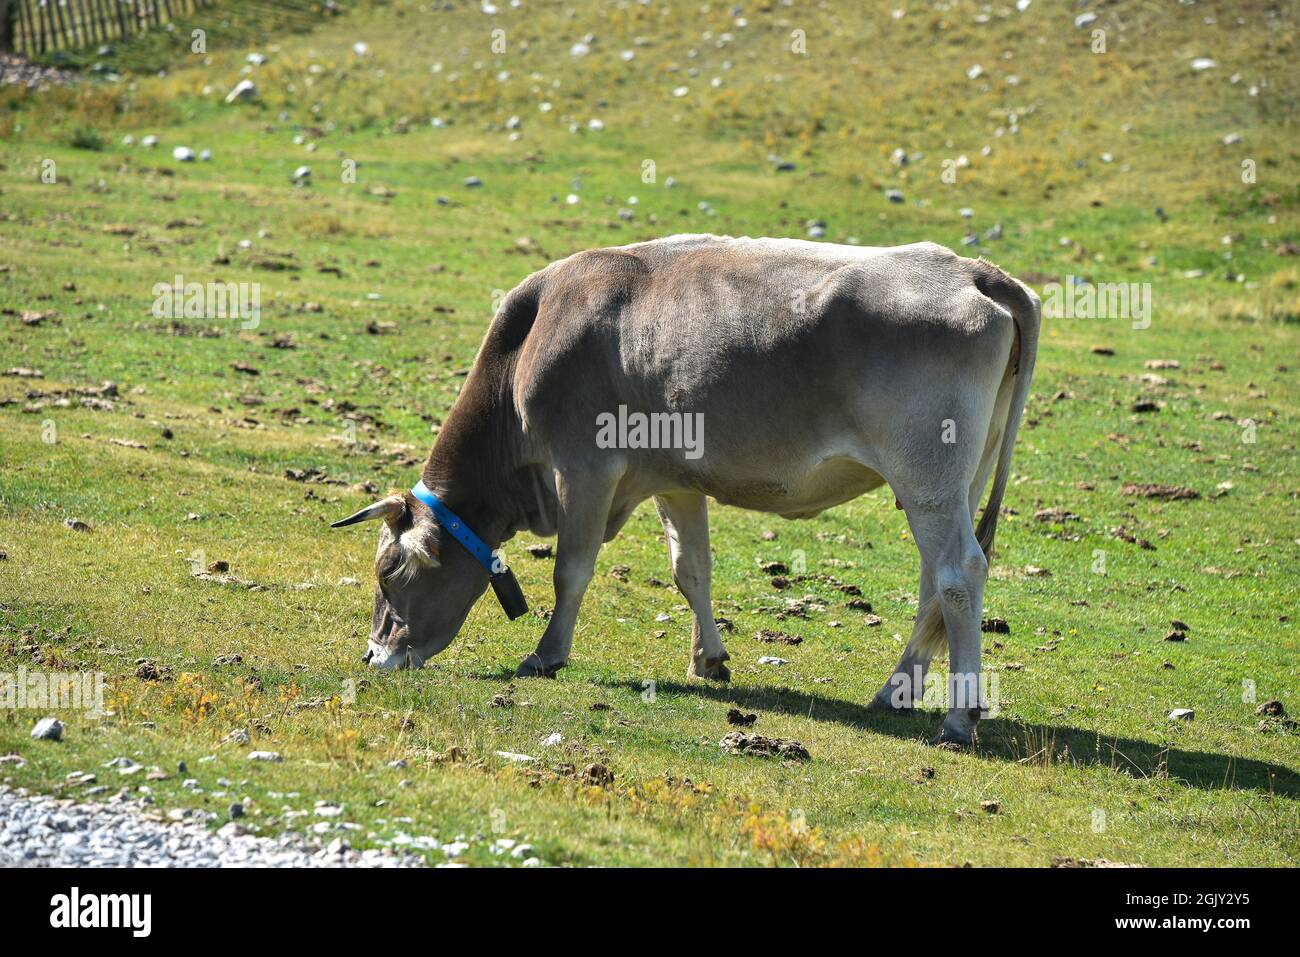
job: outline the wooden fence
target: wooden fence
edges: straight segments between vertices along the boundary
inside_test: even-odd
[[[0,53],[18,52],[30,55],[61,49],[72,49],[127,38],[160,26],[175,17],[210,5],[211,0],[0,0]]]

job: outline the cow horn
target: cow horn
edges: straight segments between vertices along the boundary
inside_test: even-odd
[[[376,519],[381,517],[390,522],[394,521],[402,515],[406,507],[404,499],[400,496],[390,496],[364,508],[344,519],[332,523],[331,528],[339,528],[370,520]]]

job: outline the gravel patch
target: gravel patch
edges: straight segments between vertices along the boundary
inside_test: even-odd
[[[322,846],[294,833],[275,838],[251,835],[233,820],[214,832],[194,820],[175,822],[154,819],[126,799],[115,798],[106,803],[86,803],[29,793],[0,785],[0,867],[381,867],[423,867],[423,858],[386,849],[353,850],[340,838]]]
[[[13,54],[0,55],[0,86],[22,86],[34,89],[53,85],[70,86],[76,82],[77,76],[74,72],[34,64],[21,55]]]

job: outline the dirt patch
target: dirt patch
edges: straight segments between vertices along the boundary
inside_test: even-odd
[[[734,726],[745,727],[751,726],[757,721],[757,714],[746,714],[735,708],[730,708],[726,715],[727,723]]]
[[[1161,484],[1143,483],[1127,483],[1121,487],[1122,494],[1169,501],[1178,500],[1188,500],[1200,498],[1200,492],[1184,487]]]
[[[721,739],[720,746],[725,753],[769,757],[774,756],[799,760],[810,760],[810,754],[802,743],[792,740],[766,737],[758,734],[735,731],[729,733]]]
[[[1129,864],[1111,861],[1101,858],[1094,859],[1063,857],[1053,858],[1052,868],[1137,868],[1142,866],[1135,864]]]

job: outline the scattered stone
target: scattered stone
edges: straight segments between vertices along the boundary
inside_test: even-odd
[[[52,717],[48,717],[39,720],[32,729],[30,735],[34,740],[42,740],[61,741],[64,727],[59,719]]]
[[[276,837],[258,837],[233,819],[244,817],[242,804],[230,804],[229,820],[213,833],[207,824],[217,816],[211,811],[175,809],[161,821],[157,812],[141,810],[152,802],[147,794],[138,802],[116,797],[103,802],[75,802],[42,795],[25,795],[16,789],[0,786],[0,866],[95,867],[204,867],[423,867],[423,857],[410,853],[397,853],[393,847],[355,851],[340,843],[324,850],[306,836],[290,832]],[[107,792],[92,787],[86,794]]]
[[[258,88],[254,82],[248,79],[244,79],[235,85],[228,94],[225,99],[226,104],[230,104],[240,101],[249,101],[257,98],[259,94]]]
[[[614,773],[604,765],[599,763],[590,763],[583,769],[581,777],[584,784],[591,786],[604,788],[610,786],[614,781]]]
[[[981,802],[981,808],[987,813],[991,815],[997,815],[1000,811],[1000,802],[993,800],[985,800]]]
[[[1255,715],[1263,717],[1286,718],[1286,713],[1283,703],[1279,700],[1270,700],[1259,705],[1256,709]]]
[[[547,543],[537,543],[526,546],[525,550],[534,558],[544,559],[553,557],[553,547]]]
[[[258,751],[250,751],[247,756],[248,760],[261,762],[278,763],[282,762],[283,758],[279,753],[270,751]]]
[[[88,532],[92,530],[91,526],[85,522],[75,518],[69,518],[64,520],[64,525],[71,530],[81,532]]]
[[[759,665],[780,666],[788,663],[786,660],[778,657],[765,655],[758,658],[757,662]]]
[[[1168,714],[1169,720],[1180,721],[1185,721],[1189,722],[1194,720],[1195,714],[1193,709],[1182,708],[1173,710]]]

